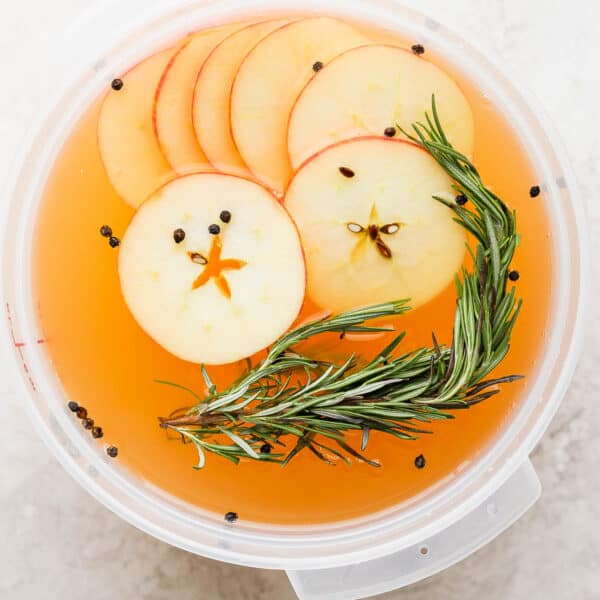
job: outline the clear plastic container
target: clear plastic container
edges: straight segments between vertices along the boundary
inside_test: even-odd
[[[537,498],[541,489],[528,458],[556,410],[573,373],[582,336],[588,253],[583,203],[554,134],[540,122],[540,107],[526,101],[500,69],[469,45],[436,22],[389,0],[257,0],[160,1],[132,0],[125,3],[111,0],[97,3],[67,31],[54,66],[47,111],[24,146],[4,201],[7,225],[3,253],[2,299],[6,312],[6,342],[11,346],[27,392],[27,402],[36,428],[58,459],[80,484],[115,513],[146,532],[173,545],[207,557],[250,566],[288,570],[292,584],[301,598],[325,600],[360,598],[410,583],[443,569],[482,546],[520,516]],[[440,484],[411,503],[358,520],[306,528],[237,523],[233,528],[223,523],[222,518],[177,500],[110,463],[101,449],[68,416],[63,391],[37,340],[40,336],[34,308],[31,272],[32,233],[40,194],[52,162],[77,118],[117,74],[154,49],[191,30],[234,19],[295,11],[324,13],[359,20],[397,30],[436,49],[468,75],[501,108],[520,133],[541,181],[551,223],[555,270],[554,295],[545,347],[530,378],[534,382],[511,422],[490,448],[453,478]],[[55,73],[65,77],[58,90]]]

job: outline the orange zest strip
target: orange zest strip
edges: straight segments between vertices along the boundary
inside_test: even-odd
[[[222,247],[222,239],[216,235],[213,239],[208,258],[208,262],[202,273],[196,279],[192,285],[192,289],[196,289],[204,285],[214,278],[216,285],[226,298],[231,298],[231,292],[230,287],[223,274],[223,270],[239,270],[248,264],[246,262],[238,259],[221,259]]]

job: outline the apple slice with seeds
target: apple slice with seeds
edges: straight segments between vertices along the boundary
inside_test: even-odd
[[[396,299],[411,298],[411,307],[416,308],[434,297],[451,282],[464,257],[465,249],[465,233],[453,219],[453,211],[434,199],[432,195],[453,198],[452,181],[426,152],[410,142],[376,137],[361,137],[330,146],[307,160],[290,183],[284,203],[299,228],[307,263],[308,284],[306,293],[321,307],[336,312],[363,305]]]
[[[231,88],[240,64],[249,51],[264,37],[289,21],[280,19],[261,22],[247,26],[231,34],[213,49],[200,70],[196,84],[193,103],[193,118],[196,135],[205,154],[214,167],[223,171],[245,175],[250,174],[236,147],[232,136],[229,111]]]
[[[195,173],[176,178],[154,193],[140,208],[133,218],[122,240],[119,256],[119,275],[124,298],[137,323],[159,344],[179,358],[193,362],[211,364],[229,363],[251,355],[267,346],[288,329],[296,318],[303,303],[305,288],[305,264],[298,233],[292,220],[276,198],[262,186],[240,177],[217,173]]]
[[[313,66],[317,63],[325,64],[334,56],[348,49],[368,42],[367,38],[351,26],[336,19],[325,17],[311,17],[290,23],[274,31],[257,44],[248,54],[240,66],[232,87],[230,114],[233,137],[243,159],[256,178],[278,193],[282,193],[286,186],[292,173],[287,151],[287,131],[290,112],[298,94],[306,83],[314,74]]]
[[[408,131],[411,124],[422,119],[431,106],[431,97],[435,94],[439,114],[450,142],[459,150],[470,156],[473,150],[474,132],[473,115],[468,102],[456,83],[441,69],[427,60],[401,48],[389,45],[370,45],[348,50],[330,61],[306,86],[298,98],[290,117],[288,136],[289,155],[294,169],[321,148],[342,140],[364,135],[383,135],[386,128],[393,127],[386,134],[401,136],[400,132],[393,128],[397,124]]]
[[[174,52],[173,48],[154,55],[141,62],[122,77],[123,87],[118,90],[112,89],[107,93],[100,110],[97,133],[100,154],[108,176],[114,188],[125,201],[134,208],[138,207],[153,191],[173,175],[172,169],[162,153],[153,130],[152,119],[152,110],[154,93],[163,72]]]
[[[242,24],[235,24],[203,30],[190,36],[168,64],[157,87],[154,103],[153,116],[155,132],[163,152],[171,166],[179,173],[212,168],[195,135],[192,116],[192,106],[194,90],[198,74],[204,62],[215,46],[230,34],[240,28]]]

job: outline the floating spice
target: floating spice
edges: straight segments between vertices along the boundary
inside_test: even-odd
[[[422,469],[424,468],[426,464],[426,460],[423,454],[419,454],[415,459],[414,462],[416,468],[418,469]]]
[[[224,517],[225,521],[229,523],[233,523],[237,521],[238,519],[238,514],[235,512],[230,512],[232,511],[228,512],[224,515]]]
[[[112,236],[113,232],[111,227],[107,225],[102,225],[99,230],[101,235],[104,237],[109,238]]]
[[[266,443],[262,445],[260,449],[260,453],[265,454],[270,454],[271,450],[271,445],[267,443]]]
[[[70,401],[67,406],[68,406],[69,410],[75,413],[76,412],[78,411],[79,407],[78,403],[73,401]]]
[[[101,427],[96,426],[92,428],[92,436],[97,439],[103,437],[103,431]]]
[[[462,194],[457,195],[455,199],[456,204],[460,206],[464,206],[468,201],[468,199],[466,195],[461,193]]]
[[[391,138],[395,136],[396,134],[396,128],[392,126],[391,126],[384,128],[384,135],[389,138]]]
[[[317,61],[313,64],[312,68],[314,72],[316,72],[320,71],[323,67],[323,62],[319,61]]]
[[[224,223],[229,223],[231,220],[231,212],[227,210],[223,210],[220,214],[219,219]]]
[[[519,281],[520,276],[519,272],[516,270],[512,270],[508,273],[508,277],[510,281],[516,282],[518,279]]]
[[[79,419],[85,419],[88,415],[87,409],[82,406],[79,406],[76,410],[76,414]]]
[[[412,51],[415,55],[419,56],[423,55],[425,53],[425,49],[423,45],[421,44],[415,44],[410,47]]]
[[[118,456],[118,448],[115,446],[111,445],[106,448],[106,452],[110,458],[115,458]]]
[[[534,198],[539,196],[541,192],[540,186],[536,185],[535,185],[531,187],[529,191],[529,194],[531,198]]]
[[[180,243],[185,239],[186,235],[185,231],[180,228],[178,228],[174,230],[173,234],[173,238],[176,244]]]
[[[355,175],[355,173],[351,168],[343,166],[339,166],[339,171],[344,177],[349,178],[353,178]]]
[[[94,424],[94,420],[90,418],[86,418],[82,420],[82,425],[83,425],[85,429],[91,430],[93,428]]]
[[[211,224],[210,226],[209,224],[208,230],[211,235],[217,235],[220,233],[221,229],[219,225],[217,224]]]
[[[119,238],[115,236],[111,236],[109,239],[109,244],[111,248],[115,248],[119,246],[121,242]]]
[[[112,90],[119,91],[123,88],[124,84],[123,81],[119,78],[115,78],[111,83]]]

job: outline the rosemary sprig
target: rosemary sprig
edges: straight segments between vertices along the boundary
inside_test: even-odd
[[[453,418],[453,411],[469,407],[499,393],[498,385],[522,378],[517,375],[492,379],[485,379],[508,353],[511,333],[521,306],[513,287],[507,290],[509,269],[519,239],[516,227],[516,215],[484,185],[476,169],[468,158],[453,148],[446,137],[432,97],[432,112],[425,115],[427,122],[414,124],[412,133],[401,131],[412,141],[426,150],[454,181],[454,189],[468,198],[473,211],[441,197],[434,198],[454,211],[454,219],[477,240],[475,251],[468,247],[473,261],[473,270],[462,269],[455,279],[457,294],[452,343],[449,347],[440,345],[432,333],[432,346],[399,354],[396,350],[405,335],[401,333],[369,363],[359,365],[354,355],[341,363],[317,361],[295,350],[299,342],[326,332],[359,332],[388,330],[367,324],[380,317],[396,317],[409,310],[408,300],[393,301],[319,319],[290,331],[276,341],[260,364],[250,368],[226,389],[218,392],[204,366],[201,371],[209,393],[201,400],[193,390],[187,390],[197,402],[192,407],[161,420],[161,426],[178,432],[183,438],[195,444],[199,454],[198,469],[204,466],[207,452],[238,463],[241,457],[287,465],[300,451],[307,450],[326,463],[355,458],[379,466],[364,455],[371,431],[379,431],[403,440],[411,440],[427,432],[426,425],[432,421]],[[363,432],[360,451],[348,444],[347,434],[352,431]]]

